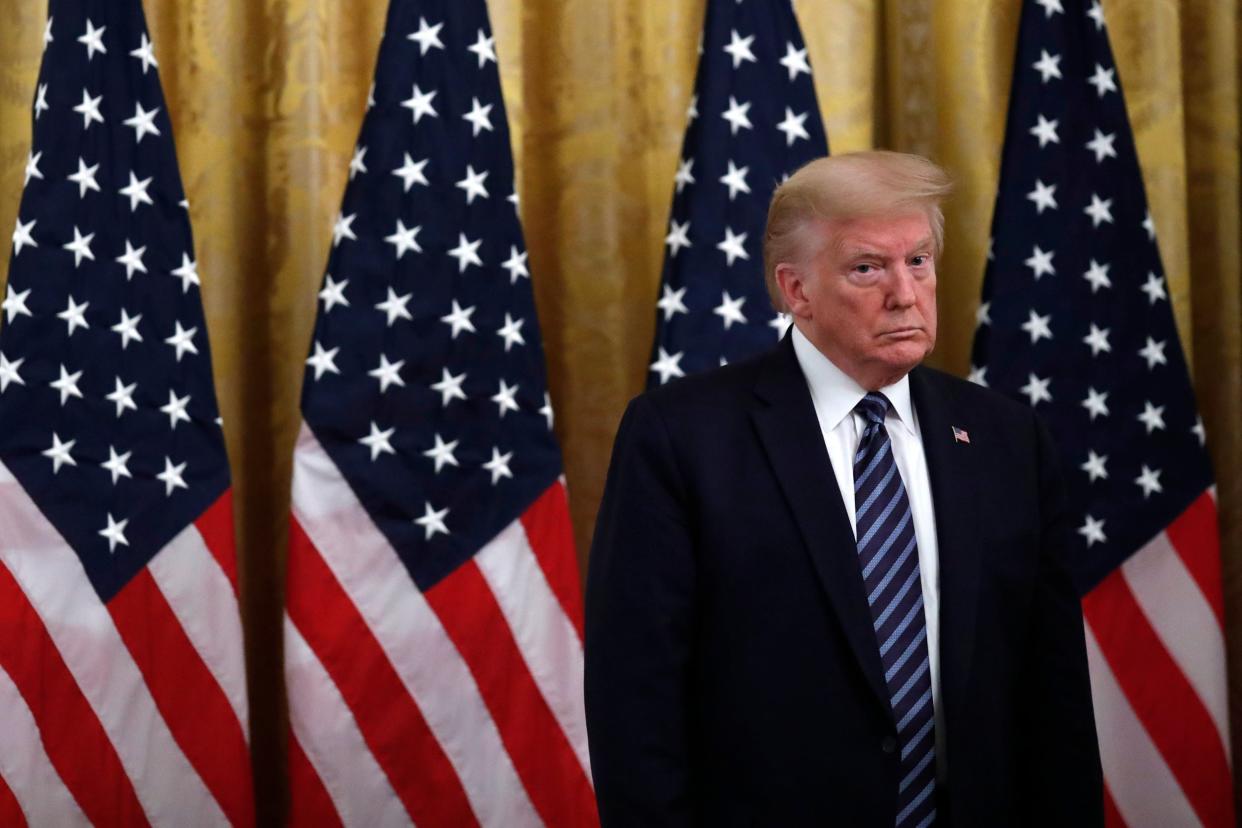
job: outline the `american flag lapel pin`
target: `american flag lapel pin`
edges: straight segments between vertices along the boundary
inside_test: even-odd
[[[970,438],[967,431],[952,425],[952,430],[955,442],[960,443],[970,444]]]

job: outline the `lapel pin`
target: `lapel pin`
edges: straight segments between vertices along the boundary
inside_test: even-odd
[[[967,431],[952,425],[952,430],[955,442],[960,443],[970,444],[970,438]]]

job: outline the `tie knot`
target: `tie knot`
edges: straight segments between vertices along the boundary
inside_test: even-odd
[[[864,418],[868,424],[883,424],[886,415],[891,405],[889,399],[879,392],[870,392],[855,406],[854,411]]]

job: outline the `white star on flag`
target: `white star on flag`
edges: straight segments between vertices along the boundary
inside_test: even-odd
[[[1087,460],[1079,467],[1088,474],[1091,482],[1099,480],[1104,480],[1108,478],[1106,467],[1107,456],[1102,456],[1093,451],[1089,451]]]
[[[399,374],[405,364],[405,360],[398,360],[390,363],[386,355],[381,354],[378,367],[368,372],[368,376],[375,378],[379,381],[381,394],[387,391],[390,385],[405,387],[405,383]]]
[[[732,135],[736,135],[739,129],[753,129],[748,113],[751,106],[751,102],[739,103],[733,95],[729,97],[729,106],[721,116],[730,123]]]
[[[743,61],[758,62],[752,51],[751,47],[755,39],[754,35],[741,37],[736,30],[732,30],[730,43],[723,50],[731,56],[734,70],[739,68]]]
[[[499,390],[497,394],[489,398],[498,405],[499,411],[499,417],[503,419],[507,411],[521,411],[516,399],[516,395],[519,389],[517,385],[509,386],[502,378],[499,382]]]
[[[482,267],[483,263],[477,251],[482,243],[482,238],[472,241],[468,240],[464,233],[459,233],[458,246],[448,251],[448,255],[457,259],[459,273],[463,273],[471,265]]]
[[[672,378],[684,376],[684,372],[680,367],[679,363],[683,356],[680,352],[671,355],[665,351],[663,347],[660,346],[657,360],[651,364],[650,369],[659,374],[661,384],[666,383]]]
[[[75,301],[72,295],[69,295],[66,309],[57,314],[57,318],[67,322],[67,337],[71,338],[76,328],[90,329],[85,317],[85,312],[90,302],[84,302],[79,305]]]
[[[1091,150],[1095,156],[1096,163],[1099,163],[1108,157],[1117,158],[1117,153],[1114,147],[1114,142],[1116,137],[1115,133],[1104,134],[1099,129],[1095,129],[1093,139],[1085,144],[1086,148]]]
[[[21,358],[11,361],[2,353],[0,353],[0,394],[7,390],[8,386],[12,383],[19,385],[25,385],[24,381],[20,375],[19,370],[25,359]]]
[[[1053,256],[1056,255],[1054,251],[1045,252],[1037,245],[1035,245],[1031,256],[1023,262],[1032,269],[1034,277],[1037,281],[1044,275],[1055,275],[1056,271],[1052,263]]]
[[[1094,259],[1090,259],[1088,270],[1084,272],[1083,276],[1091,285],[1093,295],[1101,288],[1110,288],[1112,284],[1108,274],[1110,268],[1110,264],[1100,264]]]
[[[788,70],[790,82],[794,81],[799,74],[811,75],[811,70],[808,59],[808,52],[806,48],[798,49],[791,43],[786,42],[786,55],[780,59],[779,63]]]
[[[1057,209],[1058,205],[1054,196],[1057,184],[1045,185],[1041,180],[1037,179],[1033,190],[1026,197],[1034,203],[1038,214],[1042,214],[1045,209]]]
[[[1090,515],[1086,515],[1084,525],[1078,528],[1077,532],[1083,536],[1089,548],[1097,542],[1104,543],[1107,539],[1103,530],[1104,520],[1097,520]]]
[[[356,240],[357,236],[352,229],[352,225],[356,218],[356,214],[345,216],[341,213],[338,214],[333,227],[333,247],[338,246],[344,239]]]
[[[306,364],[314,369],[314,380],[319,381],[325,373],[341,374],[335,363],[335,358],[340,350],[339,346],[331,349],[325,349],[319,341],[313,343],[314,353],[306,359]]]
[[[670,255],[675,258],[682,248],[692,247],[692,243],[689,239],[688,234],[690,224],[689,220],[681,224],[675,219],[671,219],[669,232],[665,239],[665,244],[669,247]]]
[[[77,462],[70,453],[76,443],[76,440],[70,440],[66,442],[62,442],[57,433],[53,432],[53,443],[51,448],[41,452],[42,456],[47,457],[53,461],[53,473],[57,475],[63,465],[77,466]]]
[[[1048,120],[1042,114],[1038,114],[1036,125],[1030,129],[1030,134],[1038,138],[1040,148],[1045,147],[1049,143],[1059,143],[1060,140],[1057,132],[1058,120]]]
[[[404,156],[402,167],[393,170],[392,174],[402,179],[404,192],[408,193],[415,184],[428,186],[429,182],[424,171],[430,159],[422,159],[416,163],[407,151]]]
[[[459,333],[464,330],[475,334],[476,330],[471,318],[476,309],[475,307],[462,308],[454,298],[451,312],[441,317],[440,321],[451,326],[451,338],[456,339]]]
[[[83,89],[81,103],[74,107],[73,111],[83,115],[83,130],[89,130],[93,122],[104,123],[104,119],[100,110],[103,96],[91,96],[87,90]]]
[[[1149,498],[1152,493],[1161,493],[1163,490],[1159,478],[1161,473],[1160,470],[1152,470],[1145,463],[1141,468],[1141,473],[1133,482],[1143,490],[1143,495],[1145,500]]]
[[[726,227],[724,239],[716,247],[726,254],[727,265],[731,267],[737,259],[748,260],[750,257],[744,246],[748,233],[734,234],[730,227]]]
[[[1109,329],[1102,329],[1097,327],[1094,323],[1090,323],[1090,330],[1087,336],[1082,341],[1092,349],[1092,356],[1097,356],[1102,352],[1111,352],[1111,346],[1109,342]]]
[[[456,186],[465,192],[467,204],[472,204],[476,197],[487,198],[489,194],[484,183],[489,174],[487,170],[476,172],[471,165],[467,165],[465,178],[460,181],[456,182]]]
[[[391,445],[390,440],[396,428],[389,428],[381,431],[373,419],[370,424],[370,433],[357,441],[371,450],[370,458],[373,463],[381,454],[395,454],[395,451]]]
[[[484,469],[491,473],[491,482],[493,486],[497,485],[501,478],[512,478],[513,474],[509,465],[513,457],[513,452],[501,454],[498,448],[494,447],[492,450],[492,456],[490,460],[482,465]]]
[[[680,313],[687,314],[688,310],[683,301],[686,290],[685,286],[674,291],[668,283],[662,286],[663,294],[657,304],[658,309],[663,312],[665,321],[672,319],[675,314]]]
[[[1097,416],[1109,416],[1109,410],[1106,403],[1109,392],[1100,392],[1092,387],[1088,387],[1087,396],[1082,402],[1082,406],[1088,410],[1091,421],[1094,421]]]
[[[158,136],[162,134],[154,124],[154,119],[159,111],[159,106],[148,112],[142,107],[140,103],[136,103],[134,116],[122,122],[135,130],[136,143],[141,144],[143,137],[148,134]]]
[[[96,177],[100,167],[98,163],[88,167],[83,159],[79,156],[77,172],[66,177],[71,181],[79,185],[79,198],[84,198],[88,191],[101,191]]]
[[[478,60],[477,67],[481,69],[489,62],[496,63],[497,60],[494,48],[494,37],[485,35],[484,31],[480,29],[477,33],[477,37],[475,43],[467,47],[467,51],[475,54]]]
[[[376,304],[375,308],[385,313],[387,326],[391,327],[398,318],[409,320],[413,318],[407,307],[414,294],[410,293],[398,296],[390,286],[387,290],[387,298],[382,302]]]
[[[1061,56],[1049,54],[1046,50],[1041,50],[1041,55],[1039,60],[1031,65],[1041,74],[1041,83],[1046,83],[1053,78],[1062,79],[1062,74],[1059,67]]]
[[[107,517],[107,525],[104,529],[100,530],[98,534],[108,540],[109,548],[109,553],[114,553],[117,545],[129,546],[129,543],[124,532],[130,520],[126,519],[119,521],[115,521],[112,514],[108,512]]]
[[[317,296],[324,302],[323,313],[328,314],[337,304],[348,308],[350,304],[344,294],[345,288],[350,280],[344,279],[339,282],[335,281],[330,273],[325,276],[325,284]]]
[[[199,351],[192,341],[198,330],[197,327],[184,328],[179,321],[175,321],[175,332],[163,341],[175,349],[175,358],[178,363],[186,352],[197,355]]]
[[[424,528],[425,532],[425,540],[429,540],[438,533],[448,535],[449,533],[445,519],[449,513],[449,508],[435,510],[429,500],[425,505],[425,514],[420,518],[415,519],[414,523]]]
[[[482,105],[477,97],[472,99],[472,104],[471,111],[463,115],[463,119],[471,123],[474,137],[477,137],[481,131],[493,131],[494,128],[490,119],[490,113],[493,107],[493,104]]]
[[[416,240],[418,233],[422,231],[422,226],[406,227],[401,219],[397,219],[395,231],[385,238],[385,242],[394,246],[396,259],[400,260],[407,252],[422,253],[422,249]]]
[[[438,114],[432,102],[438,91],[434,90],[424,93],[418,84],[414,84],[411,97],[400,105],[411,110],[413,123],[417,125],[424,116],[431,117],[438,117]]]
[[[12,242],[14,249],[14,257],[20,255],[24,247],[28,246],[34,248],[39,247],[32,235],[32,231],[36,225],[36,220],[32,220],[27,223],[23,223],[19,217],[16,221],[15,229],[12,236]]]
[[[1043,401],[1051,402],[1053,399],[1049,389],[1051,378],[1041,378],[1030,372],[1027,384],[1018,390],[1027,395],[1030,401],[1030,404],[1033,408]]]
[[[129,184],[125,187],[120,189],[119,193],[129,198],[131,212],[136,212],[138,204],[154,205],[154,201],[148,191],[153,181],[153,176],[140,180],[131,172],[129,176]]]
[[[88,62],[93,59],[96,53],[102,54],[106,54],[107,50],[102,41],[103,35],[107,27],[103,26],[96,28],[91,20],[88,18],[86,22],[86,32],[76,40],[87,48],[87,58]]]
[[[509,271],[511,284],[515,284],[519,278],[530,278],[530,273],[526,264],[528,253],[524,251],[520,251],[514,246],[510,246],[510,257],[500,266]]]
[[[442,368],[442,377],[440,381],[429,386],[441,394],[441,407],[447,406],[451,400],[456,399],[466,400],[467,396],[461,387],[467,377],[466,372],[455,376],[446,368]]]
[[[1115,70],[1111,68],[1105,69],[1101,64],[1096,64],[1095,73],[1086,81],[1096,88],[1098,97],[1103,98],[1107,92],[1117,92],[1117,87],[1114,80]]]
[[[132,475],[128,467],[128,463],[132,455],[133,451],[125,452],[124,454],[118,455],[114,447],[109,446],[109,460],[101,463],[101,467],[110,472],[112,479],[112,484],[116,485],[120,477],[127,477],[132,479]]]
[[[439,37],[439,33],[443,27],[444,23],[438,23],[434,25],[429,25],[426,19],[420,15],[418,30],[407,35],[407,39],[418,44],[420,55],[425,56],[431,48],[445,49]]]
[[[188,464],[184,462],[174,465],[169,457],[164,457],[165,467],[163,471],[156,475],[156,479],[164,483],[166,487],[166,497],[170,497],[175,490],[179,488],[185,489],[189,488],[184,479],[184,473]]]
[[[78,384],[84,372],[80,370],[70,374],[63,363],[59,367],[59,379],[49,383],[50,387],[60,392],[60,406],[65,406],[70,397],[82,399],[83,395],[79,388]]]
[[[75,268],[79,267],[83,258],[91,260],[96,260],[91,248],[91,243],[95,237],[95,233],[90,233],[85,235],[81,234],[76,224],[73,229],[74,238],[72,242],[66,243],[62,248],[74,254],[74,264]]]
[[[435,473],[439,473],[444,465],[460,466],[454,452],[459,444],[457,440],[447,443],[443,441],[441,435],[437,433],[434,437],[435,445],[430,449],[423,452],[423,456],[433,460],[435,467]]]
[[[737,298],[731,297],[728,291],[723,291],[721,304],[714,309],[714,313],[722,318],[724,329],[728,330],[735,322],[745,324],[747,320],[741,309],[742,305],[745,301],[744,295]]]
[[[1097,228],[1102,223],[1113,223],[1113,218],[1111,212],[1111,207],[1114,199],[1101,199],[1094,192],[1091,196],[1091,202],[1088,206],[1084,208],[1084,213],[1091,217],[1093,227]]]
[[[694,158],[680,160],[674,179],[676,192],[680,194],[685,186],[695,183],[695,179],[692,173],[692,169],[694,162]]]
[[[787,146],[792,146],[795,141],[799,139],[809,140],[810,136],[804,125],[810,113],[795,114],[790,107],[785,107],[785,119],[777,125],[777,129],[785,133]]]
[[[750,167],[736,167],[733,161],[729,159],[727,173],[719,179],[720,183],[724,184],[728,187],[730,201],[733,201],[736,196],[739,192],[746,193],[752,192],[746,181],[746,176]]]
[[[137,406],[132,398],[137,386],[137,382],[126,385],[116,376],[114,391],[104,397],[116,405],[116,417],[120,418],[126,409],[137,411]]]
[[[364,174],[369,171],[365,164],[365,157],[368,150],[364,145],[356,147],[348,168],[349,179],[353,180],[357,174]]]
[[[153,43],[145,32],[141,34],[140,46],[129,52],[129,56],[141,61],[144,77],[150,68],[159,66],[154,54]]]
[[[125,252],[120,256],[116,257],[115,261],[125,267],[127,281],[132,278],[134,272],[147,273],[148,271],[143,261],[143,257],[146,252],[146,246],[138,248],[134,248],[128,239],[125,242]]]

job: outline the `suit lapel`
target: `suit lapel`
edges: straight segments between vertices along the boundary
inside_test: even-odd
[[[935,516],[939,564],[941,685],[949,713],[957,711],[964,696],[972,660],[981,562],[977,535],[976,486],[980,476],[976,471],[987,447],[960,442],[954,436],[954,427],[970,432],[973,425],[969,411],[958,410],[945,392],[944,385],[934,372],[917,367],[910,375],[911,394],[917,412],[929,475]],[[974,429],[977,436],[983,429]]]
[[[887,711],[890,707],[872,621],[857,560],[855,540],[824,443],[810,394],[793,350],[789,336],[768,358],[754,391],[763,403],[751,414],[762,443],[809,551],[815,570],[840,619],[847,638],[872,689]]]

